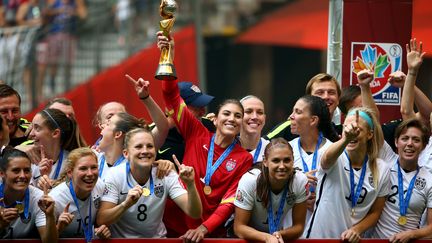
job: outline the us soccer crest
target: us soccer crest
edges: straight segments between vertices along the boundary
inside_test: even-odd
[[[420,191],[421,190],[423,190],[425,188],[426,184],[426,179],[421,177],[417,177],[415,183],[415,188]]]
[[[353,42],[351,49],[351,68],[350,85],[358,84],[357,73],[364,69],[370,69],[374,74],[374,79],[370,84],[372,94],[376,104],[385,105],[400,105],[400,101],[401,93],[400,89],[393,86],[388,82],[389,75],[393,72],[401,70],[402,56],[403,52],[401,46],[396,43],[375,43]]]
[[[156,197],[161,198],[162,198],[162,197],[164,193],[164,189],[163,185],[158,185],[154,187],[154,193]]]
[[[244,199],[242,190],[238,190],[236,197],[236,200],[242,203],[243,203]]]
[[[286,198],[286,201],[287,205],[293,205],[296,199],[296,195],[292,192],[289,192]]]
[[[374,179],[372,175],[369,175],[368,179],[369,183],[373,188],[374,186]]]
[[[226,168],[228,172],[232,171],[236,166],[236,161],[231,159],[227,161],[226,164]]]

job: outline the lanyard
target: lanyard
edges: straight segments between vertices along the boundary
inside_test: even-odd
[[[269,200],[270,202],[267,208],[268,214],[269,228],[270,232],[268,233],[272,234],[278,230],[278,227],[280,223],[281,217],[282,215],[288,189],[288,183],[286,183],[282,196],[280,200],[278,210],[276,213],[276,219],[274,219],[273,210],[271,193],[271,189],[269,189]]]
[[[10,206],[6,206],[3,200],[2,205],[2,206],[6,208],[10,208],[13,207],[24,209],[24,211],[23,211],[25,219],[28,219],[29,213],[29,198],[30,200],[29,192],[29,188],[27,188],[25,192],[24,203],[24,207],[22,206],[23,202],[21,201],[17,201],[11,205]],[[4,184],[0,184],[0,198],[4,199]],[[22,212],[17,212],[20,214],[23,212],[21,211]],[[20,211],[19,209],[18,211]]]
[[[64,150],[61,150],[60,153],[59,158],[55,172],[53,179],[57,180],[56,179],[58,178],[62,165],[63,160],[63,156]]]
[[[91,242],[93,235],[93,225],[91,209],[92,201],[92,196],[91,193],[89,197],[88,198],[89,202],[88,219],[89,217],[88,223],[89,224],[85,225],[85,217],[83,217],[80,211],[80,207],[78,203],[77,197],[74,190],[72,180],[71,180],[69,185],[69,189],[73,199],[76,206],[81,219],[80,218],[81,223],[84,233],[86,241],[87,242]]]
[[[258,161],[258,157],[261,151],[262,143],[261,137],[259,141],[259,142],[256,148],[253,159],[253,163],[256,163]]]
[[[321,143],[323,139],[323,137],[322,133],[319,133],[319,135],[318,142],[317,142],[313,156],[312,165],[311,170],[315,170],[317,166],[317,157],[319,148]],[[304,173],[309,172],[309,168],[302,155],[301,149],[301,145],[300,138],[298,140],[298,148],[299,154],[301,158],[303,165],[303,171]]]
[[[417,166],[417,170],[416,173],[410,182],[407,190],[407,194],[405,200],[404,197],[403,177],[400,166],[399,159],[397,160],[398,170],[398,190],[399,198],[400,214],[401,216],[405,216],[407,211],[414,186],[416,178],[419,172],[419,168]]]
[[[133,188],[133,187],[130,183],[128,179],[128,175],[130,174],[130,164],[128,161],[126,164],[126,177],[127,183],[129,187],[129,188]],[[151,173],[150,174],[150,194],[148,195],[152,195],[154,192],[154,184]],[[144,188],[144,186],[141,187]]]
[[[105,162],[105,157],[103,154],[101,157],[101,161],[99,167],[99,177],[101,177],[103,173]],[[118,166],[125,158],[122,154],[116,161],[113,165],[113,167]]]
[[[357,188],[354,181],[354,173],[351,162],[349,156],[345,150],[344,152],[347,157],[349,161],[350,169],[350,182],[351,196],[352,198],[351,203],[352,211],[356,205],[361,192],[366,172],[366,167],[368,159],[368,158],[367,154],[364,159],[361,171],[361,173],[357,186]]]
[[[210,185],[211,176],[213,175],[216,170],[222,163],[231,152],[233,150],[234,146],[236,143],[236,139],[232,142],[222,154],[216,161],[213,166],[212,163],[214,155],[214,145],[215,135],[213,135],[210,142],[210,147],[208,152],[207,161],[207,166],[205,178],[205,185],[208,186]]]

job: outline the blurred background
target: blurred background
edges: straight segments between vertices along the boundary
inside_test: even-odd
[[[99,105],[108,101],[116,100],[124,102],[132,114],[146,116],[131,86],[123,76],[128,73],[137,78],[142,77],[152,81],[152,93],[163,108],[163,103],[159,93],[160,83],[153,78],[159,58],[159,53],[155,46],[156,34],[160,20],[158,0],[59,0],[59,12],[54,13],[47,9],[47,0],[0,0],[0,80],[14,87],[22,96],[22,111],[29,119],[49,99],[58,96],[65,96],[73,100],[78,120],[86,137],[90,142],[99,133],[89,126],[89,131],[83,123],[90,123]],[[218,103],[227,98],[239,98],[252,93],[265,101],[268,120],[264,132],[276,124],[287,119],[296,100],[304,94],[305,86],[311,77],[320,72],[326,72],[329,11],[329,0],[177,0],[179,6],[173,31],[176,42],[175,64],[178,70],[179,80],[195,81],[205,92],[217,97],[208,110],[213,112]],[[420,72],[418,86],[431,98],[432,90],[432,0],[413,0],[412,36],[422,40],[428,54]],[[60,7],[61,3],[69,7]],[[76,3],[67,5],[71,1]]]

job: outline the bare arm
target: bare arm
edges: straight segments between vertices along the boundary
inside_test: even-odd
[[[415,117],[414,108],[415,83],[416,81],[417,75],[423,60],[424,52],[422,52],[422,43],[417,44],[416,39],[411,39],[409,44],[406,45],[407,53],[407,58],[408,72],[405,83],[403,89],[403,93],[401,105],[401,113],[404,120]]]
[[[84,0],[75,0],[76,6],[76,15],[81,19],[85,19],[87,16],[87,8],[85,4]]]
[[[187,190],[187,194],[184,194],[174,199],[174,202],[188,215],[193,218],[201,218],[202,214],[202,204],[194,181],[195,175],[193,167],[187,166],[180,164],[174,154],[173,156],[174,161],[179,169],[179,176],[182,181],[186,184]]]
[[[293,208],[292,209],[292,218],[293,224],[290,228],[285,229],[280,232],[284,240],[292,240],[297,239],[302,235],[304,228],[306,217],[307,206],[306,201],[305,202],[294,204]]]
[[[121,218],[124,212],[138,201],[141,196],[142,192],[142,188],[137,185],[135,187],[129,190],[126,200],[119,204],[112,203],[110,202],[102,201],[96,217],[96,221],[97,225],[104,225],[108,226],[113,224]]]
[[[163,112],[157,104],[150,95],[149,88],[150,82],[140,78],[137,80],[133,79],[130,75],[125,75],[130,81],[134,83],[134,86],[138,96],[142,101],[145,104],[146,108],[150,115],[156,126],[152,131],[153,136],[155,140],[156,149],[158,149],[163,145],[168,134],[169,128],[168,120]]]
[[[363,107],[369,108],[370,109],[374,111],[377,116],[378,121],[380,117],[380,115],[379,110],[373,98],[372,93],[370,88],[370,84],[374,79],[374,73],[371,71],[366,69],[361,71],[357,74],[357,76],[358,80],[361,91],[362,103]]]
[[[366,230],[375,225],[380,217],[380,216],[385,204],[386,197],[378,197],[375,201],[368,213],[360,222],[352,227],[352,229],[360,234],[364,233]]]
[[[430,237],[432,236],[432,208],[428,208],[427,211],[427,217],[428,225],[422,228],[414,230],[409,230],[400,232],[390,237],[389,240],[391,242],[407,242],[412,240],[425,238]]]
[[[268,233],[259,231],[249,226],[248,225],[251,215],[251,211],[239,208],[240,207],[235,207],[234,231],[236,235],[240,238],[250,241],[271,242],[272,239],[274,242],[278,242],[277,238],[274,236]]]

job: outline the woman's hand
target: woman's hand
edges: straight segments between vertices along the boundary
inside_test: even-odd
[[[111,233],[109,229],[106,225],[102,225],[100,227],[96,228],[95,229],[95,235],[99,237],[101,239],[107,239],[111,238]]]
[[[69,212],[70,201],[65,207],[63,211],[60,215],[58,219],[57,226],[58,233],[59,232],[63,231],[65,227],[66,227],[71,223],[74,218],[74,215],[70,213]]]

